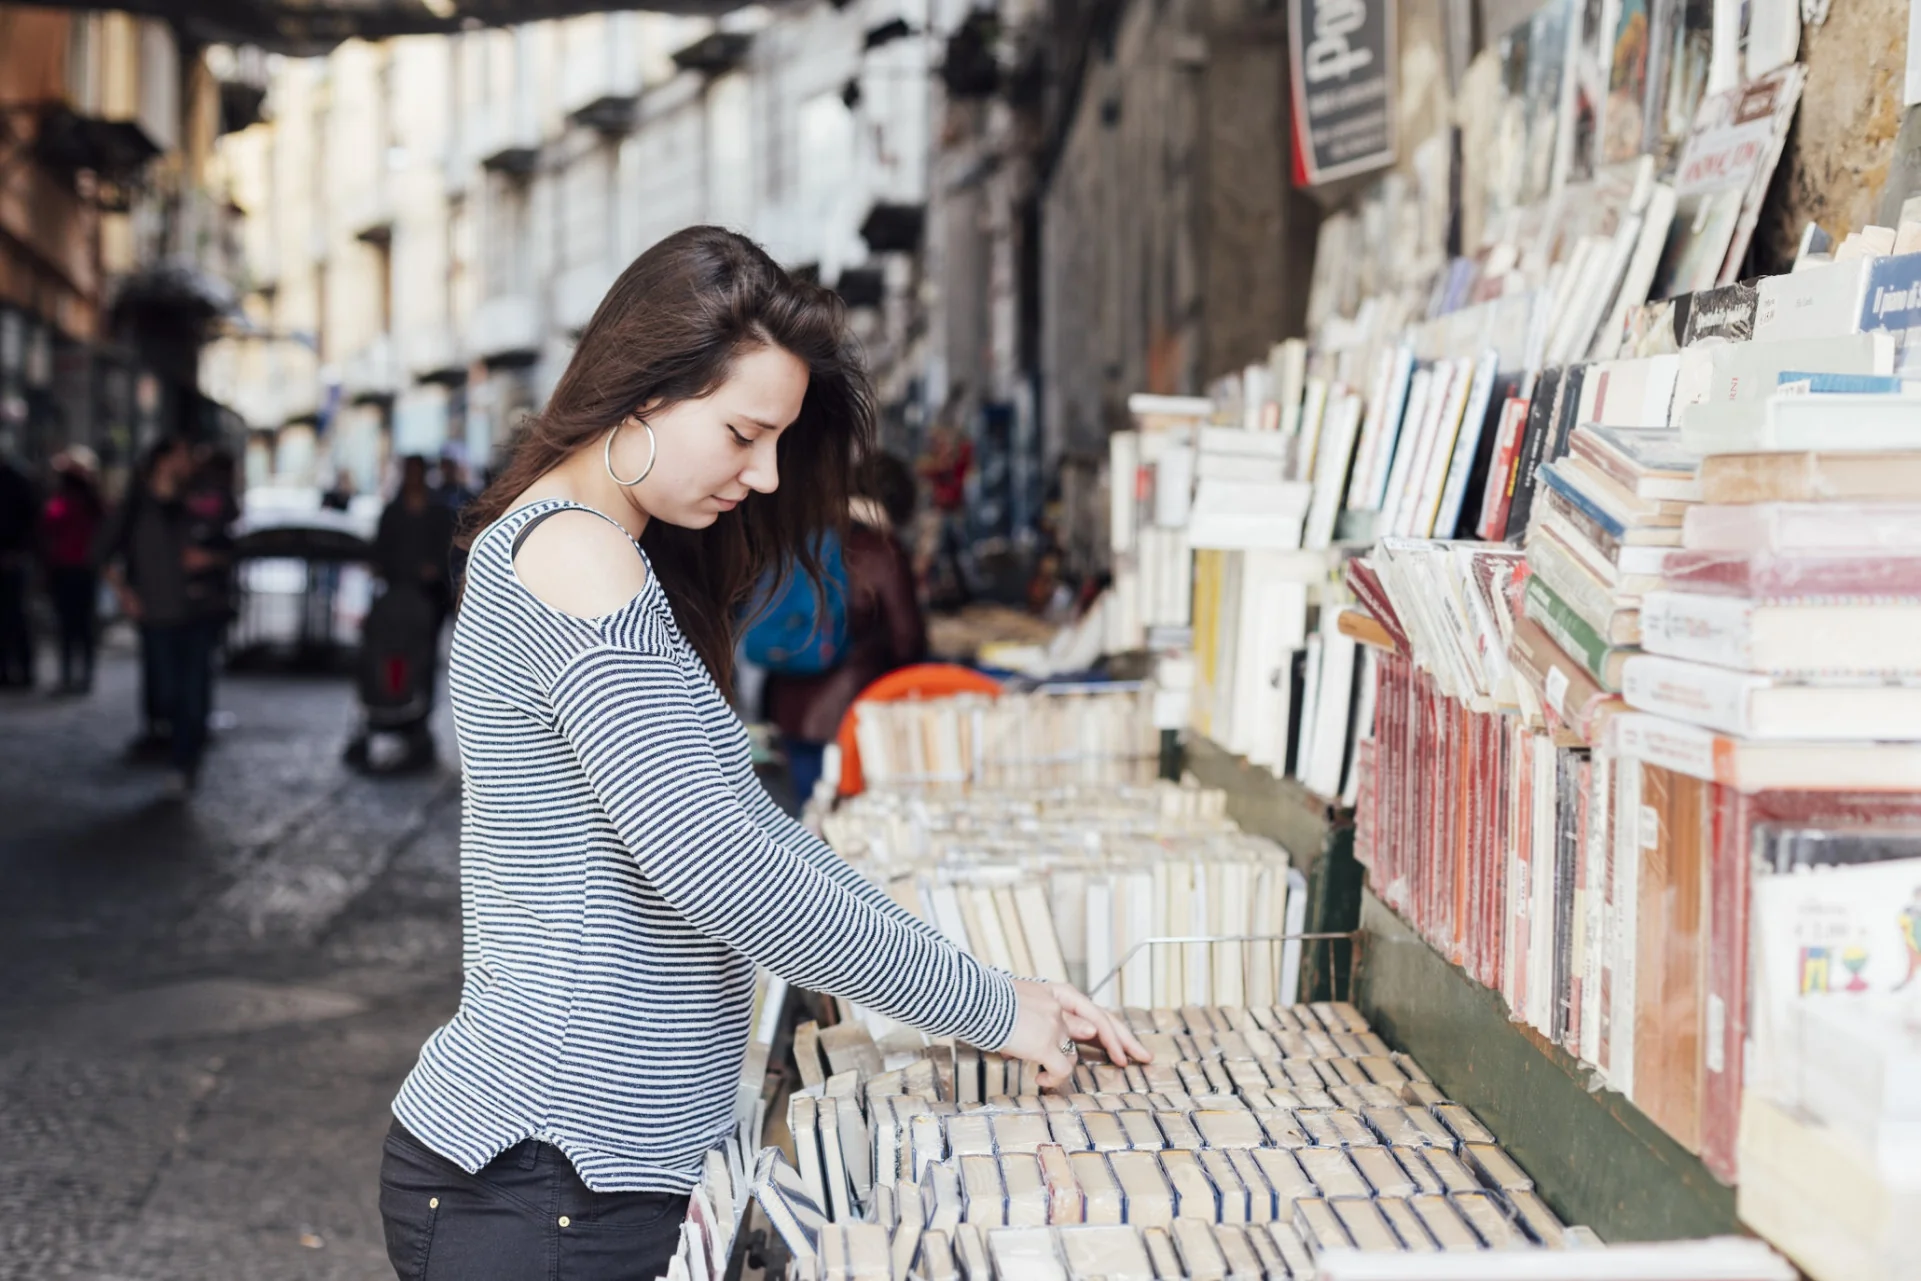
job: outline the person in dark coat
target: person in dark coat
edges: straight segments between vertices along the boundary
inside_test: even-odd
[[[30,689],[34,683],[35,649],[28,609],[35,557],[40,498],[31,477],[10,459],[0,455],[0,687]]]
[[[232,556],[227,516],[231,509],[204,492],[205,474],[198,471],[191,446],[182,438],[170,438],[157,444],[105,537],[101,562],[125,613],[140,629],[146,690],[143,702],[150,719],[146,735],[135,743],[136,752],[164,734],[173,774],[170,791],[183,798],[196,787],[206,744],[213,683],[213,657],[227,620]]]
[[[825,746],[836,738],[843,717],[861,691],[886,673],[921,660],[927,651],[925,622],[917,596],[912,562],[897,533],[913,518],[916,480],[906,464],[889,454],[872,458],[850,508],[850,525],[842,546],[848,586],[848,642],[840,663],[812,677],[770,673],[763,692],[767,718],[778,728],[798,801],[804,804],[820,779]]]
[[[48,592],[58,627],[61,693],[78,694],[90,693],[95,669],[99,583],[94,554],[106,512],[96,484],[92,452],[76,446],[55,457],[54,466],[58,479],[56,488],[43,507],[41,526],[42,550]]]

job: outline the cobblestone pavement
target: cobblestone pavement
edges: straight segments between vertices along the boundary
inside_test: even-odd
[[[185,805],[164,800],[162,772],[121,763],[120,752],[135,730],[135,667],[124,643],[105,654],[100,686],[89,699],[0,694],[0,1278],[168,1279],[389,1278],[375,1202],[375,1177],[389,1100],[427,1033],[451,1011],[458,990],[457,779],[450,768],[402,778],[361,778],[337,760],[355,712],[343,679],[253,676],[223,678],[215,705],[233,722],[216,737],[198,794]]]

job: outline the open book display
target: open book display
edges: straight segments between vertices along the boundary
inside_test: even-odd
[[[976,956],[1011,973],[1074,982],[1105,1000],[1145,1005],[1270,1003],[1291,1000],[1298,985],[1302,944],[1278,939],[1301,931],[1306,909],[1305,884],[1280,845],[1243,832],[1224,816],[1221,792],[1163,782],[1146,786],[868,791],[823,817],[823,833],[836,850],[886,888],[896,901]],[[1205,938],[1225,941],[1147,945],[1158,938]],[[865,1012],[881,1036],[886,1022]]]
[[[886,1055],[855,1028],[805,1029],[795,1048],[802,1077],[833,1073],[792,1098],[789,1115],[796,1165],[763,1152],[754,1187],[762,1208],[793,1254],[792,1276],[843,1281],[1056,1281],[1156,1281],[1160,1278],[1299,1278],[1336,1275],[1348,1253],[1418,1255],[1434,1261],[1430,1272],[1412,1257],[1393,1277],[1496,1275],[1462,1270],[1443,1256],[1515,1251],[1606,1251],[1590,1231],[1564,1226],[1480,1120],[1448,1098],[1411,1059],[1390,1052],[1350,1004],[1126,1009],[1125,1018],[1156,1056],[1153,1064],[1115,1067],[1090,1051],[1069,1093],[1038,1093],[1032,1068],[950,1043]],[[1621,1271],[1542,1266],[1499,1276],[1791,1278],[1793,1272],[1749,1241],[1695,1245],[1695,1266],[1638,1272],[1626,1251]]]

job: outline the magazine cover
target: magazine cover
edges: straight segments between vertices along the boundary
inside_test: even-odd
[[[1801,91],[1805,68],[1798,63],[1749,84],[1703,100],[1675,176],[1677,210],[1651,296],[1664,299],[1729,283],[1745,253]]]
[[[1646,120],[1646,104],[1651,43],[1651,0],[1621,0],[1618,20],[1613,33],[1609,85],[1603,128],[1605,162],[1611,164],[1629,160],[1641,153]]]

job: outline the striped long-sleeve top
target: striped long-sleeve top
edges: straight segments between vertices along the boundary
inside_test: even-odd
[[[650,567],[646,587],[619,611],[587,621],[550,608],[517,580],[512,561],[521,537],[546,515],[577,504],[545,499],[509,512],[473,543],[448,678],[463,770],[461,873],[465,981],[457,1014],[430,1037],[394,1103],[395,1116],[424,1143],[473,1172],[510,1145],[531,1137],[561,1149],[591,1189],[687,1191],[697,1182],[702,1155],[728,1131],[747,1040],[756,964],[806,988],[844,997],[931,1033],[994,1048],[1011,1033],[1016,1005],[1011,979],[968,956],[896,904],[774,805],[754,775],[746,730],[681,634]]]

